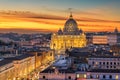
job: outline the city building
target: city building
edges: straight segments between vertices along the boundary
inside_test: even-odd
[[[59,69],[66,69],[70,68],[72,63],[72,59],[71,58],[66,56],[67,55],[60,55],[58,60],[51,66],[53,66]]]
[[[119,59],[120,61],[120,56],[115,57],[117,56],[93,56],[88,58],[88,62],[89,68],[86,70],[82,71],[78,71],[76,74],[78,80],[85,79],[91,80],[89,79],[100,80],[98,79],[103,80],[107,80],[105,79],[110,80],[119,80],[120,78],[120,64]]]
[[[111,45],[116,45],[117,43],[117,34],[113,33],[109,33],[111,34],[108,34],[108,44]]]
[[[118,33],[117,36],[117,44],[119,44],[120,46],[120,33]]]
[[[97,56],[99,57],[96,56],[94,57],[92,57],[88,58],[88,62],[89,66],[93,69],[120,69],[120,61],[119,63],[120,57],[110,56],[112,57],[108,56],[109,57],[105,56]]]
[[[19,79],[28,78],[28,76],[30,73],[31,72],[35,69],[35,56],[33,55],[27,54],[23,54],[25,55],[21,55],[16,57],[5,58],[8,60],[12,60],[12,62],[14,65],[14,77],[15,79]]]
[[[114,31],[114,32],[117,36],[117,44],[119,44],[120,46],[120,33],[116,27]]]
[[[75,71],[69,69],[63,70],[59,70],[53,67],[54,68],[49,68],[45,70],[40,73],[40,77],[39,80],[76,80],[76,76]]]
[[[59,28],[58,32],[53,34],[51,38],[51,42],[50,47],[52,49],[59,50],[63,50],[68,49],[74,47],[85,47],[86,45],[86,36],[82,30],[80,29],[79,31],[77,23],[73,18],[72,13],[69,18],[66,22],[63,29],[64,30],[60,29]]]
[[[108,39],[106,35],[94,35],[93,38],[93,44],[108,44]]]
[[[34,80],[39,78],[39,71],[41,71],[45,69],[47,69],[45,68],[50,66],[48,65],[51,65],[54,61],[54,51],[52,50],[48,51],[36,52],[28,52],[25,54],[23,54],[16,56],[0,59],[0,80],[17,80],[30,79]]]
[[[120,56],[120,45],[112,45],[111,48],[112,51],[119,54]]]
[[[15,75],[14,72],[15,74],[14,70],[15,68],[13,63],[12,60],[8,60],[4,59],[0,61],[0,80],[14,80],[15,76]]]
[[[42,80],[46,79],[49,80],[75,80],[76,78],[75,70],[74,70],[71,68],[72,64],[72,60],[69,56],[68,58],[67,55],[61,55],[59,59],[55,61],[52,65],[41,72],[40,71],[40,75],[39,79]]]
[[[92,39],[92,43],[95,44],[105,44],[103,45],[107,44],[111,45],[110,46],[118,44],[120,44],[120,34],[117,28],[115,28],[114,32],[109,33],[105,32],[107,33],[98,33],[93,35]]]

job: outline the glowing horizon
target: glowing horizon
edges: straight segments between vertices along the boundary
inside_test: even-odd
[[[120,1],[118,0],[113,0],[115,1],[109,0],[110,1],[106,0],[107,1],[101,0],[102,1],[95,0],[97,1],[91,0],[93,2],[91,2],[88,0],[81,1],[79,0],[69,0],[69,3],[68,0],[64,0],[64,3],[61,2],[63,1],[55,0],[50,1],[48,0],[43,1],[41,0],[19,0],[21,1],[14,0],[8,1],[10,0],[1,0],[0,3],[0,32],[8,31],[9,32],[18,32],[22,33],[27,32],[31,33],[34,32],[58,32],[56,31],[60,28],[63,28],[66,21],[69,17],[69,13],[68,8],[73,8],[72,10],[73,14],[73,18],[77,21],[79,29],[80,28],[86,32],[90,32],[108,31],[113,32],[116,27],[117,27],[120,32],[120,15],[119,17],[120,11],[119,9],[120,5],[119,6]],[[59,6],[59,5],[63,5],[64,6]]]

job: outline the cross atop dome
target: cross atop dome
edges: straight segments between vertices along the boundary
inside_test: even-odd
[[[70,18],[74,17],[72,16],[72,12],[70,12]]]
[[[69,8],[70,16],[70,18],[74,17],[72,15],[72,8]]]

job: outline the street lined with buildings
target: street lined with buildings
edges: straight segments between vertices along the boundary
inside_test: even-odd
[[[51,34],[27,34],[7,33],[5,34],[1,33],[0,36],[0,80],[83,80],[81,79],[88,80],[100,80],[98,79],[119,80],[120,78],[120,62],[119,64],[120,58],[120,33],[117,28],[112,32],[98,32],[86,33],[81,29],[78,28],[78,25],[76,21],[73,17],[72,13],[70,13],[70,15],[64,26],[63,30],[59,28],[58,32]]]

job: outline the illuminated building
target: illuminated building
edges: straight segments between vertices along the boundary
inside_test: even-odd
[[[113,45],[112,47],[111,45],[111,50],[114,52],[119,54],[120,52],[120,45]]]
[[[51,51],[47,51],[43,52],[41,58],[42,56],[41,60],[42,64],[43,65],[47,63],[51,63],[50,62],[54,61],[54,51],[50,50]]]
[[[42,65],[44,65],[53,61],[54,61],[54,55],[53,50],[48,50],[50,51],[37,52],[34,52],[30,53],[35,55],[35,67],[36,69],[40,67]]]
[[[68,70],[70,71],[66,70],[60,70],[52,69],[48,69],[46,70],[41,72],[40,75],[40,79],[38,80],[76,80],[76,76],[75,72]]]
[[[117,35],[113,33],[111,34],[109,34],[108,37],[108,41],[109,45],[116,45],[117,43]]]
[[[34,62],[35,64],[35,56],[31,55],[23,55],[15,57],[6,58],[1,61],[0,62],[1,66],[0,64],[0,80],[19,80],[23,78],[27,78],[28,74],[30,74],[30,72],[31,72],[35,69],[34,65],[35,67]]]
[[[31,53],[25,54],[18,56],[14,57],[6,58],[2,60],[0,60],[0,80],[19,80],[26,79],[32,77],[31,74],[32,73],[36,74],[34,73],[41,71],[41,66],[44,66],[44,67],[43,69],[50,65],[54,60],[54,54],[52,50],[48,50],[50,51],[44,51],[40,53],[38,52]],[[46,64],[48,66],[45,66]]]
[[[120,56],[93,56],[88,58],[89,69],[86,71],[82,72],[82,71],[77,73],[77,79],[80,80],[84,79],[91,80],[120,80],[120,64],[119,59],[120,61]]]
[[[110,70],[115,69],[120,69],[120,65],[118,64],[120,64],[119,59],[120,61],[120,57],[116,56],[115,58],[114,56],[108,57],[110,56],[106,57],[104,56],[100,56],[98,57],[92,57],[88,58],[88,63],[91,67],[93,69],[112,69]]]
[[[59,57],[61,58],[55,62],[54,63],[53,65],[47,68],[41,72],[40,71],[40,75],[39,80],[76,80],[76,75],[75,70],[74,70],[71,68],[69,67],[72,65],[71,58],[67,57],[63,55]]]
[[[0,80],[13,80],[14,78],[14,63],[13,65],[12,60],[7,60],[3,59],[5,60],[0,61]]]
[[[93,35],[92,39],[92,43],[95,44],[106,44],[113,45],[120,44],[120,34],[117,28],[115,28],[114,32],[110,33],[98,34]]]
[[[93,38],[93,42],[92,40],[93,44],[103,44],[116,45],[117,43],[117,35],[112,33],[111,34],[105,35],[94,35]]]
[[[69,18],[66,22],[63,29],[64,30],[60,29],[59,28],[58,32],[53,34],[51,38],[51,42],[50,47],[52,49],[59,50],[63,50],[68,49],[74,47],[81,47],[79,48],[87,46],[86,45],[86,36],[82,30],[80,29],[79,31],[78,26],[75,20],[73,19],[72,14],[71,14]]]
[[[114,32],[117,36],[117,44],[119,44],[120,46],[120,33],[117,28],[117,26],[114,31]]]
[[[108,39],[106,35],[97,35],[93,36],[93,44],[108,44]]]

